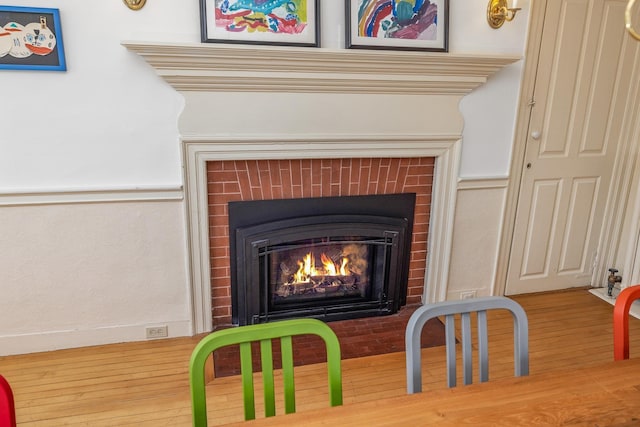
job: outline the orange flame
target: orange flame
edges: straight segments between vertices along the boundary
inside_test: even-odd
[[[348,258],[344,257],[342,259],[342,264],[340,268],[340,275],[347,276],[345,275],[350,275],[350,272],[347,270]]]
[[[315,258],[312,253],[307,253],[302,260],[298,261],[298,270],[294,275],[295,283],[303,283],[308,282],[311,276],[321,276],[326,275],[335,276],[339,275],[346,276],[351,274],[347,268],[348,262],[348,258],[344,257],[341,260],[341,265],[337,266],[326,254],[322,253],[321,256],[321,261],[323,265],[321,268],[316,268],[315,262]]]
[[[323,253],[321,255],[321,260],[323,264],[324,268],[324,272],[325,271],[327,275],[337,275],[337,272],[336,267],[332,260]]]

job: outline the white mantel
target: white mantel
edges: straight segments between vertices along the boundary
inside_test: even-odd
[[[211,318],[207,207],[206,161],[236,159],[283,159],[361,157],[436,157],[424,301],[445,300],[450,263],[461,138],[464,123],[458,106],[462,97],[485,82],[495,72],[521,58],[513,56],[491,56],[441,53],[251,46],[216,44],[171,44],[126,41],[123,45],[144,58],[162,78],[184,96],[185,106],[179,122],[183,153],[194,320],[196,332],[205,332],[211,329]]]
[[[217,44],[179,44],[149,43],[126,41],[122,45],[142,56],[169,84],[179,91],[245,91],[339,93],[358,93],[411,94],[415,95],[436,94],[464,95],[485,82],[487,78],[505,66],[521,59],[515,56],[493,56],[405,51],[359,50],[279,47],[257,47]]]

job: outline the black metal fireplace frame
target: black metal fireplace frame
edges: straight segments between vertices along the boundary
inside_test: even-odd
[[[229,223],[230,227],[232,319],[234,324],[246,324],[259,323],[291,317],[316,317],[327,321],[370,316],[377,316],[395,313],[406,301],[411,239],[415,201],[415,193],[402,194],[253,201],[229,203]],[[272,248],[287,242],[317,239],[328,241],[332,239],[345,239],[349,236],[362,236],[375,240],[370,243],[382,251],[382,256],[389,259],[387,269],[376,276],[372,291],[373,297],[367,300],[347,299],[334,306],[331,302],[317,304],[313,307],[300,306],[293,310],[272,310],[267,297],[260,288],[259,282],[267,273],[264,255]]]

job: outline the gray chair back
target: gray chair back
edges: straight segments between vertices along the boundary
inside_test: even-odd
[[[480,382],[488,381],[488,340],[486,312],[492,309],[505,309],[510,311],[514,320],[514,356],[515,376],[523,376],[529,374],[528,337],[528,321],[524,309],[516,302],[506,297],[497,296],[477,298],[423,305],[414,312],[408,322],[405,335],[406,355],[407,392],[410,394],[422,391],[421,356],[421,345],[420,341],[422,329],[426,322],[430,319],[441,316],[445,316],[446,351],[448,387],[456,387],[456,355],[455,314],[461,315],[461,340],[464,384],[471,384],[473,371],[472,360],[471,313],[477,313],[478,344],[479,378]]]

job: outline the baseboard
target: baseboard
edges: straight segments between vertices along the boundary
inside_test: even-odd
[[[39,334],[29,334],[0,337],[0,356],[33,353],[72,348],[148,340],[145,333],[146,327],[155,326],[167,326],[168,332],[167,338],[183,337],[192,335],[192,322],[186,321],[159,322],[151,324],[117,326],[83,330],[71,330],[47,332]]]
[[[611,305],[615,305],[615,301],[616,301],[615,297],[611,297],[607,295],[607,288],[593,288],[589,290],[590,293],[607,302],[611,304]],[[632,305],[630,311],[630,315],[636,318],[640,319],[640,300],[636,300]]]

